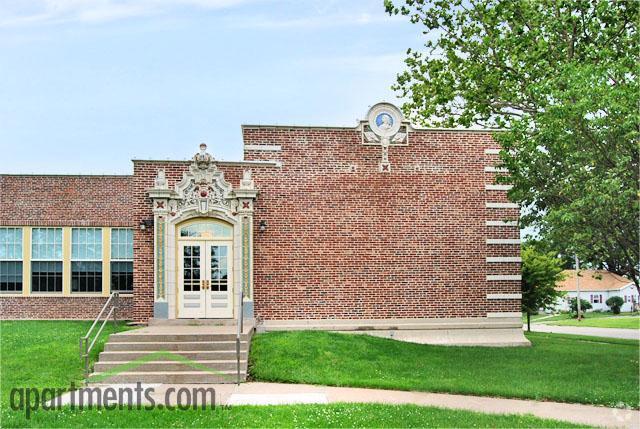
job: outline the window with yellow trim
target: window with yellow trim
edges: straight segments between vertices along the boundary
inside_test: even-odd
[[[32,228],[31,277],[31,291],[34,293],[62,293],[63,273],[62,228]]]
[[[102,292],[102,228],[72,228],[71,276],[71,292],[87,293]]]
[[[133,293],[133,229],[113,228],[111,231],[111,261],[110,265],[111,271],[111,292]]]
[[[21,293],[23,288],[23,263],[22,256],[23,252],[22,245],[22,228],[9,227],[0,228],[0,293]]]

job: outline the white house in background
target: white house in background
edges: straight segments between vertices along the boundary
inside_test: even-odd
[[[624,304],[620,311],[626,312],[631,311],[639,303],[639,293],[634,283],[630,280],[622,276],[603,270],[581,270],[579,279],[580,281],[580,293],[581,299],[589,301],[594,309],[591,310],[599,310],[606,311],[611,309],[605,304],[608,298],[614,296],[619,296],[624,300]],[[576,270],[566,270],[562,273],[565,275],[565,279],[557,285],[557,289],[566,292],[565,296],[559,300],[556,309],[563,311],[569,311],[569,301],[577,296],[576,287]]]

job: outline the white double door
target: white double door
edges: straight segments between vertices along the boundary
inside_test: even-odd
[[[179,246],[179,265],[178,318],[233,318],[233,274],[232,263],[233,259],[231,242],[224,242],[196,240],[192,241],[180,241]]]

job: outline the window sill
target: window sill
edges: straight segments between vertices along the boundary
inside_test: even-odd
[[[33,295],[62,295],[63,293],[63,291],[56,292],[56,291],[53,292],[49,291],[41,291],[43,292],[35,291],[30,291],[30,294]]]
[[[70,292],[70,294],[66,296],[75,297],[100,297],[102,296],[107,297],[110,295],[105,295],[104,296],[102,292]]]

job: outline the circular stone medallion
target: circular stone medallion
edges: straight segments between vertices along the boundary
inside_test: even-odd
[[[395,106],[389,103],[378,103],[371,108],[368,113],[367,116],[368,123],[372,131],[379,136],[384,137],[390,137],[394,135],[399,131],[402,121],[402,115],[399,109]]]

